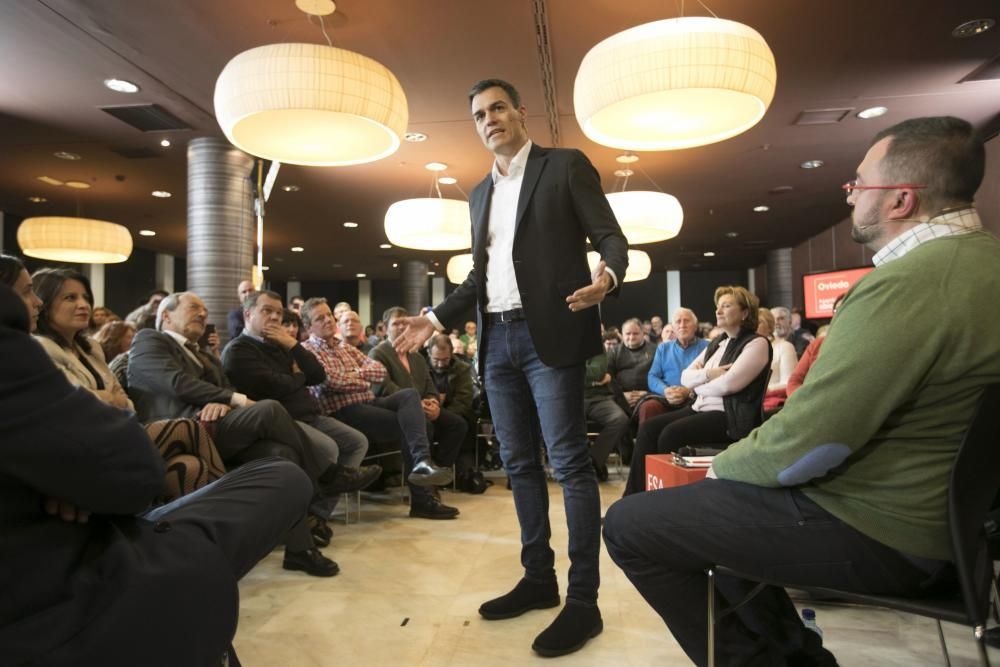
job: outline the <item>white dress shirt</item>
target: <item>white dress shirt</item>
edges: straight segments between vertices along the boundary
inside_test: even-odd
[[[486,247],[488,256],[486,271],[486,293],[487,297],[486,312],[501,312],[521,307],[521,301],[515,273],[512,255],[518,202],[525,167],[532,143],[529,139],[511,160],[506,175],[501,174],[496,160],[492,168],[492,178],[494,185],[489,212]]]

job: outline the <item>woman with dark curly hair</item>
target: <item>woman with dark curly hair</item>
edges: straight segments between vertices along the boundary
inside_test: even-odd
[[[687,407],[648,419],[640,426],[624,496],[644,491],[646,482],[645,455],[675,451],[682,446],[712,445],[724,446],[745,436],[762,422],[762,401],[766,390],[771,361],[771,347],[767,339],[757,334],[759,301],[757,297],[741,286],[726,286],[717,288],[714,297],[718,327],[723,331],[682,373],[681,384],[690,390],[692,403]]]
[[[103,348],[86,336],[90,321],[93,297],[89,281],[83,274],[71,269],[46,269],[35,272],[31,277],[36,291],[42,303],[35,336],[57,368],[63,372],[70,383],[90,391],[105,403],[124,410],[134,411],[134,407],[125,390],[106,362]],[[169,501],[186,494],[221,477],[225,472],[221,459],[208,435],[198,421],[187,419],[155,421],[144,427],[167,463],[167,472],[162,500]]]

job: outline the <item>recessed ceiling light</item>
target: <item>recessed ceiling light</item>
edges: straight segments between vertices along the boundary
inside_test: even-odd
[[[36,203],[43,203],[47,201],[47,199],[43,197],[37,196],[30,196],[27,198],[29,202]]]
[[[432,276],[436,275],[434,271],[429,271],[428,270],[427,275]]]
[[[58,151],[53,154],[56,158],[67,160],[74,161],[81,160],[81,155],[65,151]]]
[[[725,233],[727,234],[724,235],[729,238],[736,238],[740,235],[738,234],[740,233],[733,231]]]
[[[144,229],[138,232],[140,236],[149,237],[151,237],[156,236],[156,232],[152,230]]]
[[[91,184],[81,181],[71,180],[73,181],[66,181],[65,186],[75,189],[87,189],[91,188]]]
[[[299,253],[304,251],[304,248],[299,246],[295,246],[290,248],[291,252],[294,252]]]
[[[447,169],[449,165],[439,162],[430,162],[425,165],[425,169],[435,172],[443,171]]]
[[[266,265],[263,265],[260,267],[261,271],[267,271],[271,268],[270,267]]]
[[[358,278],[365,278],[367,274],[365,273],[357,273],[356,276]]]
[[[820,160],[808,160],[800,164],[800,167],[804,169],[815,169],[824,166],[824,161]]]
[[[621,169],[615,171],[614,174],[617,177],[621,178],[633,176],[635,172],[630,169]]]
[[[384,249],[388,249],[392,248],[392,245],[388,243],[384,243],[379,245],[379,248]]]
[[[160,142],[160,146],[165,148],[171,146],[171,143],[169,139],[163,138]]]
[[[47,184],[56,186],[60,186],[65,185],[63,181],[46,176],[40,176],[36,179]]]
[[[111,78],[104,80],[104,85],[113,91],[125,93],[136,93],[140,90],[139,86],[129,81],[115,78]]]
[[[631,153],[624,153],[616,157],[616,162],[623,164],[628,164],[633,163],[639,160],[639,156]]]
[[[155,190],[151,193],[153,197],[162,198],[168,198],[172,197],[172,193],[162,190]]]
[[[708,252],[704,252],[703,255],[705,257],[714,257],[715,255],[715,253],[711,251],[706,251]]]
[[[394,268],[398,268],[398,263],[393,263],[392,266]]]
[[[344,222],[343,225],[346,228],[357,228],[359,223],[347,221],[349,222]]]
[[[300,191],[300,187],[299,186],[290,184],[291,185],[288,185],[282,186],[282,190],[286,192],[296,192]]]
[[[883,115],[888,111],[887,107],[881,106],[875,106],[860,111],[855,115],[859,118],[864,119],[870,119],[879,117]]]
[[[995,26],[995,20],[990,17],[985,19],[977,19],[968,21],[961,24],[952,30],[952,36],[958,38],[962,38],[974,36],[982,33]]]
[[[758,205],[753,208],[754,213],[755,212],[766,212],[770,210],[768,205]]]
[[[404,139],[409,142],[414,142],[414,143],[426,141],[428,137],[426,134],[419,132],[408,132],[404,134]]]
[[[453,177],[445,176],[438,178],[438,183],[446,185],[452,185],[457,183],[457,179]]]

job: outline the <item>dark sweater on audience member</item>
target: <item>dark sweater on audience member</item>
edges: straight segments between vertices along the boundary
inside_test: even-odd
[[[308,419],[320,413],[320,409],[306,387],[320,384],[327,378],[323,367],[313,354],[298,343],[288,351],[276,344],[259,340],[244,332],[226,345],[222,355],[222,363],[228,378],[238,390],[254,400],[273,399],[279,401],[294,419]],[[301,372],[293,372],[293,362],[298,365]]]
[[[612,388],[623,392],[639,390],[646,391],[648,387],[648,373],[654,359],[657,346],[644,337],[641,347],[633,350],[629,348],[623,343],[617,346],[608,356],[608,371],[612,376]]]

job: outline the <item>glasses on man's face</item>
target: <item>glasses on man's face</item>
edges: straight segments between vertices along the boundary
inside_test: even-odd
[[[927,185],[913,184],[876,185],[867,186],[865,185],[860,185],[857,179],[844,183],[841,187],[849,196],[855,191],[872,190],[878,190],[901,189],[905,188],[912,189],[925,189]]]

